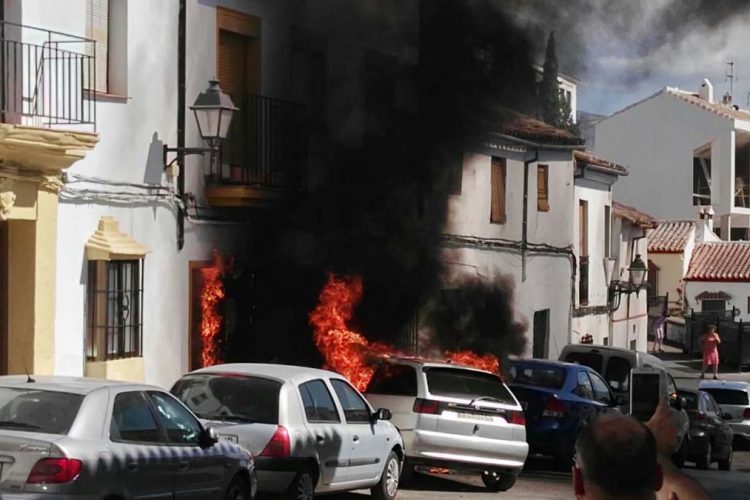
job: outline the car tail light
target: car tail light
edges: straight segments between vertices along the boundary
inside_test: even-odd
[[[743,413],[743,419],[750,419],[750,408],[746,408]]]
[[[523,411],[506,411],[506,419],[508,423],[512,424],[521,425],[525,425],[525,417]]]
[[[552,394],[547,400],[546,404],[543,410],[542,415],[546,417],[559,418],[564,417],[565,407],[562,401],[558,399],[558,397]]]
[[[277,426],[277,427],[273,435],[259,456],[265,457],[280,458],[286,458],[290,456],[290,441],[288,431],[282,426]]]
[[[62,458],[43,458],[36,462],[27,479],[27,484],[53,484],[66,483],[72,481],[78,477],[82,468],[82,462],[76,459]]]
[[[439,401],[430,400],[419,398],[417,398],[413,406],[413,410],[415,413],[428,414],[440,414],[441,410],[441,406]]]

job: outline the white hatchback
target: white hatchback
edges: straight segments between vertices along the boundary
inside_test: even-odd
[[[174,386],[171,392],[216,429],[220,438],[236,442],[248,449],[254,456],[260,491],[285,493],[289,499],[312,499],[314,494],[370,488],[375,499],[390,500],[396,496],[404,453],[400,433],[389,421],[391,412],[382,409],[375,411],[358,391],[341,375],[328,371],[304,367],[268,364],[225,364],[202,369],[184,375]]]
[[[407,358],[389,358],[382,363],[376,371],[366,391],[366,396],[371,403],[391,410],[394,423],[402,433],[406,448],[406,462],[403,472],[408,475],[417,466],[435,466],[480,473],[487,488],[493,491],[504,491],[512,487],[523,467],[528,454],[524,413],[518,401],[498,375],[465,366]]]

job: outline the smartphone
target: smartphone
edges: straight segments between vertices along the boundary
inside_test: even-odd
[[[630,411],[630,413],[636,418],[642,421],[648,420],[655,412],[660,400],[661,394],[662,372],[658,370],[647,368],[631,369]]]

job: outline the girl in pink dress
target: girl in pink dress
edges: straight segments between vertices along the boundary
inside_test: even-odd
[[[703,366],[700,378],[704,378],[705,373],[707,366],[712,366],[714,375],[713,378],[717,380],[717,374],[719,362],[719,357],[718,346],[721,342],[719,335],[716,332],[716,327],[710,324],[707,328],[707,332],[702,335],[698,340],[703,349]]]

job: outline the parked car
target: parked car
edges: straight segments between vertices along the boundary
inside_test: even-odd
[[[529,359],[511,360],[507,366],[508,385],[521,404],[525,412],[527,439],[531,454],[540,454],[555,457],[558,462],[566,465],[571,464],[575,453],[575,442],[581,428],[590,420],[601,414],[617,414],[621,413],[609,388],[599,374],[587,366],[556,361]]]
[[[711,380],[706,380],[701,382],[699,389],[711,394],[719,405],[733,431],[735,437],[742,438],[746,440],[750,440],[750,383],[741,381]]]
[[[673,458],[674,463],[679,466],[683,465],[689,448],[689,419],[687,413],[681,407],[681,402],[674,379],[660,359],[648,353],[628,349],[586,344],[568,344],[563,349],[559,357],[561,361],[576,363],[590,367],[600,374],[610,387],[622,412],[629,415],[630,388],[630,375],[631,369],[644,368],[652,368],[663,372],[665,384],[660,385],[661,396],[669,401],[673,421],[677,429],[678,437],[678,443]]]
[[[512,487],[525,463],[528,453],[524,415],[519,402],[497,374],[460,365],[406,358],[389,358],[379,365],[372,378],[366,391],[367,398],[374,404],[391,410],[394,422],[403,435],[406,453],[405,474],[409,475],[416,466],[434,466],[480,474],[486,487],[493,491],[505,491]]]
[[[86,378],[3,376],[0,381],[0,491],[5,499],[38,498],[168,498],[247,499],[255,496],[256,482],[253,459],[247,451],[229,442],[217,442],[215,432],[202,424],[185,406],[168,393],[152,386]]]
[[[397,495],[404,445],[398,430],[389,422],[390,412],[384,409],[375,411],[358,391],[341,375],[328,371],[303,367],[271,364],[224,364],[201,369],[187,374],[175,383],[171,391],[200,417],[216,426],[220,438],[237,442],[255,455],[260,490],[285,494],[294,499],[312,499],[314,494],[369,488],[376,499],[393,499]]]
[[[733,435],[732,429],[725,420],[725,415],[712,396],[707,392],[696,390],[679,389],[678,394],[685,400],[685,409],[688,414],[690,422],[690,442],[687,460],[694,462],[698,468],[709,469],[712,462],[718,462],[720,470],[730,470],[732,461],[733,449],[732,445]]]

